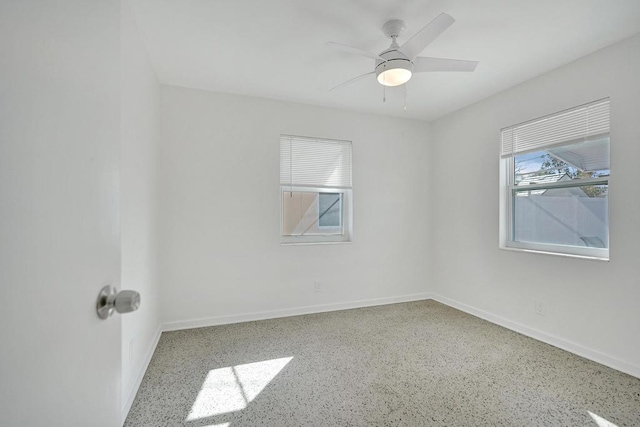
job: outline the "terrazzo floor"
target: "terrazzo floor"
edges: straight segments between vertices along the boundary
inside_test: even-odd
[[[401,426],[640,426],[640,380],[430,300],[423,301],[163,333],[127,419],[125,426]]]

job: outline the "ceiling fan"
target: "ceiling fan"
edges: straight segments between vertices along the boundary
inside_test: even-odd
[[[473,72],[478,64],[478,61],[474,61],[427,57],[418,57],[423,50],[451,25],[455,22],[454,18],[443,12],[402,45],[397,44],[397,39],[406,28],[405,21],[395,19],[387,21],[381,29],[392,41],[389,47],[380,53],[376,54],[365,50],[335,42],[328,42],[327,46],[349,53],[371,58],[375,60],[375,67],[373,71],[357,76],[334,87],[330,91],[343,87],[369,75],[375,74],[378,82],[382,85],[390,87],[402,85],[409,81],[414,73],[427,72]]]

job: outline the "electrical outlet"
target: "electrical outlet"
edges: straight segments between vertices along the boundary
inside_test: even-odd
[[[547,311],[547,308],[545,303],[540,301],[535,301],[534,304],[534,309],[536,314],[540,316],[545,316]]]
[[[322,285],[320,281],[316,280],[314,282],[314,292],[322,292]]]

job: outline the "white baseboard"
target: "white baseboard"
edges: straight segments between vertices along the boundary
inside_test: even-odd
[[[121,419],[123,425],[129,412],[148,367],[159,341],[162,331],[161,326],[158,326],[153,340],[146,353],[145,358],[134,383],[129,392],[127,398],[123,402],[121,413],[122,414]]]
[[[509,320],[505,318],[437,294],[431,294],[432,299],[439,302],[490,322],[551,345],[598,363],[628,374],[640,379],[640,366],[635,365],[598,351],[583,346],[573,342]]]
[[[166,332],[179,330],[246,322],[251,321],[262,320],[333,311],[374,306],[414,301],[431,299],[431,293],[418,293],[406,295],[362,300],[340,303],[336,303],[308,306],[296,308],[274,310],[240,314],[236,315],[226,315],[181,321],[167,322],[162,325],[162,331]]]

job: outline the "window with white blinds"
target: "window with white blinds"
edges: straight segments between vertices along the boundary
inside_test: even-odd
[[[610,99],[602,99],[590,103],[505,128],[501,132],[501,183],[504,195],[501,199],[501,247],[606,259],[609,257],[609,181],[611,173],[610,156]]]
[[[283,135],[280,139],[280,182],[282,186],[301,186],[348,189],[352,186],[352,158],[351,142],[334,140],[317,139],[295,136]]]
[[[609,134],[610,118],[610,102],[607,98],[530,121],[502,129],[501,134],[502,147],[501,154],[503,158],[542,150],[548,148],[591,139],[596,139],[600,136]]]
[[[287,135],[280,135],[280,184],[281,206],[281,242],[285,244],[296,244],[349,242],[351,237],[352,145],[350,141],[331,140]]]

